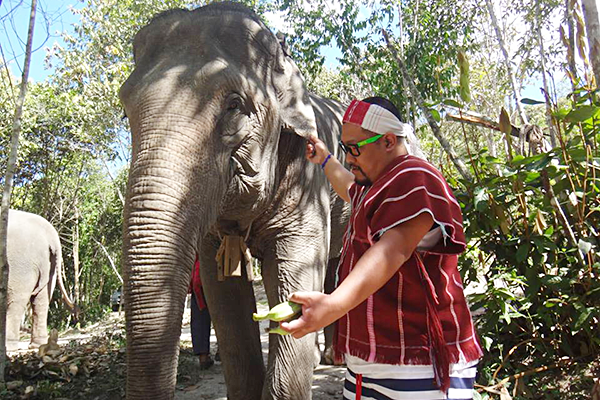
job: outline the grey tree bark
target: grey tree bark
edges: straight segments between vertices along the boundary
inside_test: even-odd
[[[123,282],[123,279],[118,271],[114,262],[108,251],[104,245],[102,243],[95,239],[93,239],[100,247],[103,251],[109,262],[113,271],[119,280],[122,286]]]
[[[75,224],[74,229],[72,233],[73,243],[72,255],[73,255],[74,281],[73,300],[76,305],[80,305],[80,285],[79,281],[80,275],[79,245],[79,214],[77,204],[76,203],[74,209],[75,213]],[[75,201],[77,203],[76,198]]]
[[[573,93],[576,89],[576,79],[578,75],[576,67],[575,54],[574,56],[575,42],[575,32],[572,11],[571,0],[565,0],[565,20],[567,24],[567,33],[565,33],[561,25],[561,33],[564,37],[563,39],[565,46],[567,49],[567,63],[569,72],[571,75],[571,86]],[[574,93],[574,100],[578,100],[578,94]]]
[[[4,382],[6,359],[6,323],[7,301],[8,266],[7,261],[7,236],[8,218],[13,182],[16,166],[21,128],[21,123],[23,108],[27,87],[32,48],[32,42],[35,20],[37,0],[32,0],[25,56],[19,96],[16,102],[11,141],[11,149],[7,165],[0,217],[0,278],[0,321],[0,382],[3,386]]]
[[[403,14],[402,3],[399,1],[398,8],[399,17],[398,15],[399,24],[398,22],[399,34],[400,53],[400,57],[404,58],[404,48],[402,38],[404,34],[403,21]],[[408,99],[405,104],[405,121],[410,121],[411,116],[412,102],[410,99],[410,91],[405,80],[403,80],[403,91],[407,99]]]
[[[540,0],[536,0],[536,10],[537,18],[535,22],[535,28],[537,35],[540,52],[540,56],[542,72],[544,93],[546,109],[546,121],[550,135],[551,144],[552,148],[558,147],[558,143],[556,137],[556,131],[552,122],[551,113],[550,93],[546,73],[546,61],[541,28],[542,23],[541,19]]]
[[[596,87],[600,87],[600,25],[598,11],[598,5],[597,0],[582,0],[582,8],[584,16],[587,37],[590,50],[590,59],[596,82]]]
[[[487,9],[491,19],[492,25],[495,31],[499,45],[504,57],[504,61],[513,91],[515,101],[519,116],[523,124],[529,124],[521,102],[520,92],[511,63],[511,60],[495,14],[494,7],[491,0],[486,0]]]
[[[464,179],[468,181],[472,181],[472,177],[465,163],[455,151],[452,146],[442,134],[439,127],[430,111],[426,106],[404,63],[398,55],[396,48],[392,44],[386,31],[382,30],[386,42],[402,74],[404,80],[408,85],[412,96],[425,116],[432,130],[434,135],[455,166],[457,170]]]

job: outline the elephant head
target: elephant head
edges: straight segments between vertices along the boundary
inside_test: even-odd
[[[289,169],[305,168],[303,137],[317,132],[317,121],[300,73],[275,37],[253,12],[235,3],[215,3],[193,11],[173,10],[158,15],[134,37],[135,69],[120,89],[120,97],[131,126],[132,138],[132,156],[124,218],[124,291],[127,323],[128,373],[128,398],[171,398],[175,382],[179,337],[185,295],[195,255],[204,236],[212,230],[244,232],[257,218],[269,214],[280,203],[299,196],[284,189],[313,180],[324,182],[322,177],[313,177],[311,168],[299,174],[291,174]],[[327,197],[327,210],[329,190],[323,185],[318,194]]]

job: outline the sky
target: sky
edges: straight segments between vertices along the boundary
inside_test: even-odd
[[[61,32],[65,31],[70,32],[74,31],[72,25],[78,22],[78,16],[72,12],[72,8],[82,8],[82,2],[77,0],[38,0],[38,11],[36,15],[32,60],[28,79],[35,81],[43,81],[52,73],[52,69],[46,69],[44,61],[47,49],[51,48],[56,43],[62,44]],[[2,0],[0,8],[0,46],[11,71],[16,76],[21,76],[29,22],[31,1],[19,0]],[[325,65],[329,68],[334,68],[338,66],[337,58],[340,54],[338,49],[330,47],[322,50],[325,57]],[[533,82],[525,87],[521,93],[523,97],[541,99],[541,94],[539,88],[542,82]],[[285,24],[280,16],[271,13],[268,17],[271,26],[276,30],[285,30]]]
[[[78,22],[79,17],[70,10],[82,7],[82,2],[75,0],[38,0],[38,4],[34,34],[33,51],[29,74],[29,79],[35,81],[42,81],[52,73],[52,69],[45,69],[44,60],[48,49],[52,48],[55,43],[62,44],[61,32],[73,32],[72,25]],[[0,13],[0,45],[10,69],[14,76],[21,76],[28,30],[30,14],[31,1],[17,0],[1,0]],[[338,49],[331,47],[323,49],[326,58],[325,65],[329,68],[334,68],[339,65],[337,58],[340,54]],[[267,17],[271,27],[277,30],[285,31],[285,23],[280,15],[271,12]]]
[[[30,81],[42,81],[53,72],[44,68],[44,61],[46,54],[46,49],[51,48],[56,43],[62,43],[60,35],[63,31],[72,32],[72,24],[78,22],[78,16],[74,15],[70,8],[81,7],[81,3],[76,0],[38,0],[33,39],[32,56],[29,74]],[[31,9],[31,1],[19,0],[2,0],[0,8],[0,44],[3,55],[13,75],[21,77]]]

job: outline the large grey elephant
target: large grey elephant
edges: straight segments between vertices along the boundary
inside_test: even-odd
[[[261,352],[258,324],[251,320],[256,308],[253,286],[243,275],[219,280],[215,256],[224,236],[244,237],[252,255],[261,261],[263,279],[270,307],[286,299],[290,292],[301,290],[321,290],[327,259],[339,255],[346,211],[342,201],[334,195],[321,169],[305,160],[306,135],[318,135],[336,153],[342,109],[339,104],[308,93],[300,73],[284,47],[252,11],[236,3],[216,3],[194,10],[174,10],[158,15],[134,37],[135,69],[121,88],[120,97],[132,129],[132,156],[124,217],[124,287],[127,339],[127,395],[129,399],[168,399],[173,398],[183,306],[196,252],[201,256],[201,276],[219,344],[228,394],[231,400],[310,399],[315,355],[315,335],[296,340],[289,336],[270,335],[268,364],[265,368]]]
[[[7,241],[7,252],[9,272],[8,286],[6,346],[7,350],[18,350],[20,324],[28,303],[31,301],[32,311],[32,331],[30,347],[35,348],[46,343],[48,338],[47,325],[47,318],[50,302],[57,280],[64,301],[72,313],[77,309],[67,294],[61,275],[62,259],[62,253],[59,235],[55,228],[44,218],[36,214],[15,210],[9,210]]]

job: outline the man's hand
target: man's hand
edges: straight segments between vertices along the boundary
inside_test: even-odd
[[[281,323],[281,328],[289,332],[297,339],[307,334],[318,330],[336,321],[364,301],[383,286],[401,267],[412,255],[417,245],[432,226],[433,220],[430,214],[423,213],[385,232],[380,239],[363,254],[350,273],[335,290],[332,294],[328,295],[318,292],[297,292],[290,295],[289,300],[302,304],[302,317],[286,323]]]
[[[306,156],[308,160],[312,163],[317,164],[321,164],[325,161],[326,157],[330,154],[325,144],[317,136],[311,135],[307,140],[306,152]]]
[[[329,300],[329,295],[318,292],[297,292],[289,295],[289,300],[297,303],[302,304],[302,314],[300,318],[287,322],[282,322],[280,325],[283,330],[291,333],[293,337],[298,339],[312,332],[318,331],[334,322],[345,313],[339,311]]]
[[[317,137],[312,135],[307,139],[306,150],[306,157],[310,162],[321,166],[336,193],[346,202],[350,202],[349,189],[354,181],[354,175],[343,166],[328,150],[324,142]],[[324,168],[323,165],[328,156],[331,156]]]

